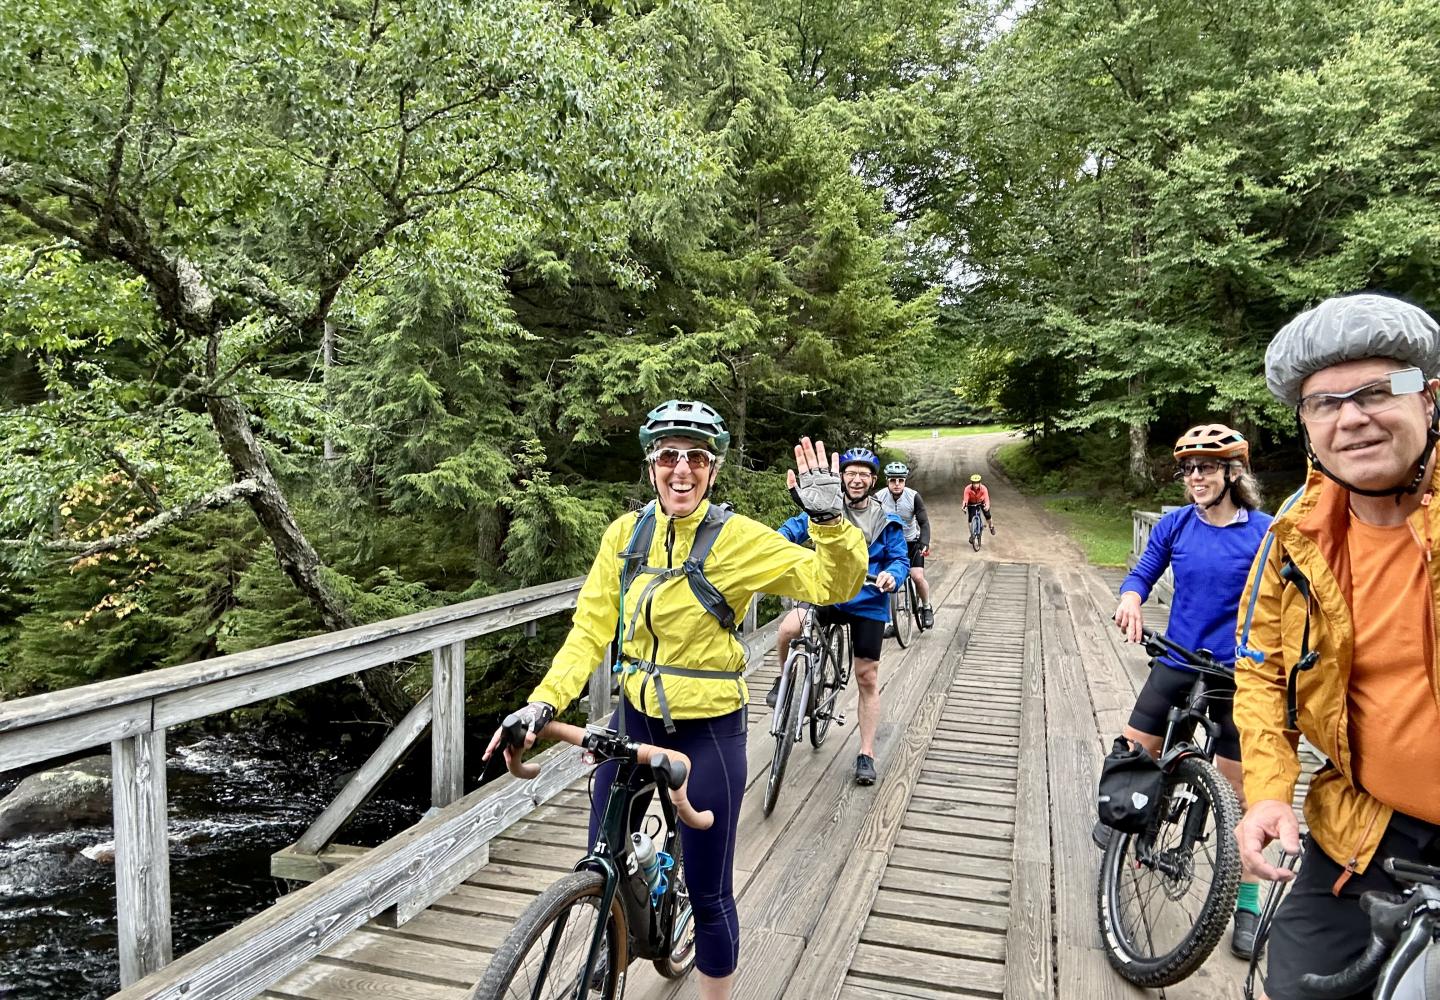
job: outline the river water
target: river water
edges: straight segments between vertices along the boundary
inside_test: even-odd
[[[167,768],[174,950],[177,957],[271,904],[287,887],[269,876],[270,853],[294,842],[337,792],[340,779],[366,756],[359,748],[337,752],[333,740],[302,733],[249,733],[172,737]],[[97,1000],[118,990],[114,865],[89,860],[81,850],[113,839],[109,825],[0,842],[0,998],[7,1000]],[[428,754],[424,766],[401,771],[340,835],[342,843],[375,844],[417,819],[428,802]],[[12,790],[19,778],[0,776],[0,797]]]

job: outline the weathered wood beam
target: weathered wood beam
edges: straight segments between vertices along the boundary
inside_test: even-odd
[[[343,825],[363,804],[400,761],[405,753],[426,730],[431,722],[432,701],[427,697],[421,699],[391,731],[367,760],[350,778],[337,796],[295,843],[294,852],[301,854],[315,855],[326,846]]]
[[[163,730],[113,742],[112,761],[118,935],[122,985],[129,985],[169,964],[172,954],[165,756],[165,734]]]
[[[188,722],[520,624],[572,608],[582,580],[575,578],[356,628],[205,661],[0,704],[0,758],[6,768],[17,767],[140,733]]]
[[[562,744],[545,751],[539,758],[544,767],[539,777],[529,783],[507,777],[470,794],[316,882],[280,899],[274,906],[112,996],[112,1000],[234,1000],[253,997],[382,912],[412,899],[416,894],[434,890],[442,873],[450,877],[488,842],[574,781],[586,770],[577,748]]]
[[[433,683],[429,701],[433,704],[431,731],[432,765],[431,772],[431,794],[433,807],[444,807],[462,797],[465,759],[464,736],[465,704],[465,644],[462,640],[433,651]]]

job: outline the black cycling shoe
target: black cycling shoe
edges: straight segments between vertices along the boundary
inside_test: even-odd
[[[857,756],[855,770],[855,784],[865,786],[873,785],[877,778],[877,774],[872,756],[861,754]]]
[[[992,523],[989,526],[989,531],[993,536],[995,533],[995,527]]]
[[[894,638],[897,634],[893,622],[887,622],[884,627],[883,638]]]
[[[765,703],[767,707],[774,708],[778,700],[779,680],[778,675],[765,697]]]
[[[1097,820],[1092,828],[1092,840],[1099,849],[1103,851],[1107,849],[1114,835],[1115,829]]]
[[[1231,951],[1236,957],[1249,961],[1255,952],[1259,915],[1245,909],[1238,909],[1234,912],[1231,945]]]
[[[933,607],[926,605],[921,608],[921,623],[923,628],[928,630],[934,628],[934,616]]]

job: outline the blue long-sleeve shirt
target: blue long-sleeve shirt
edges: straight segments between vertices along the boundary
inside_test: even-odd
[[[1273,518],[1264,512],[1248,510],[1245,520],[1218,527],[1208,524],[1193,504],[1165,514],[1152,531],[1144,553],[1120,587],[1120,593],[1135,592],[1144,601],[1168,565],[1174,574],[1174,598],[1165,635],[1172,641],[1191,650],[1208,649],[1220,663],[1233,664],[1236,655],[1237,611],[1251,564]],[[1168,653],[1160,661],[1179,669],[1187,669]]]
[[[879,534],[869,544],[869,565],[867,573],[873,576],[883,572],[889,572],[898,585],[902,585],[910,570],[907,546],[904,535],[904,524],[897,516],[887,514],[885,523]],[[871,584],[865,584],[856,596],[847,601],[834,605],[837,609],[858,617],[881,621],[889,621],[889,595]],[[777,530],[790,541],[800,545],[809,541],[809,514],[801,513],[788,520]]]

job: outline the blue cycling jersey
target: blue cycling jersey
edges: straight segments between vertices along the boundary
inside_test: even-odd
[[[888,573],[901,585],[910,572],[908,549],[904,535],[904,525],[897,516],[886,514],[881,529],[869,543],[869,563],[868,574],[874,576],[883,571]],[[865,584],[856,596],[847,601],[834,605],[837,609],[862,618],[881,621],[889,621],[889,595],[870,584]],[[809,516],[802,513],[787,520],[778,530],[786,539],[802,545],[809,540]]]
[[[1193,504],[1165,514],[1153,530],[1144,553],[1120,587],[1120,593],[1135,592],[1145,601],[1168,565],[1174,571],[1175,593],[1166,633],[1172,641],[1191,650],[1208,649],[1220,663],[1233,664],[1235,658],[1238,606],[1253,559],[1273,518],[1261,511],[1241,511],[1244,517],[1220,528],[1207,523]],[[1179,669],[1187,669],[1167,653],[1160,661]]]

